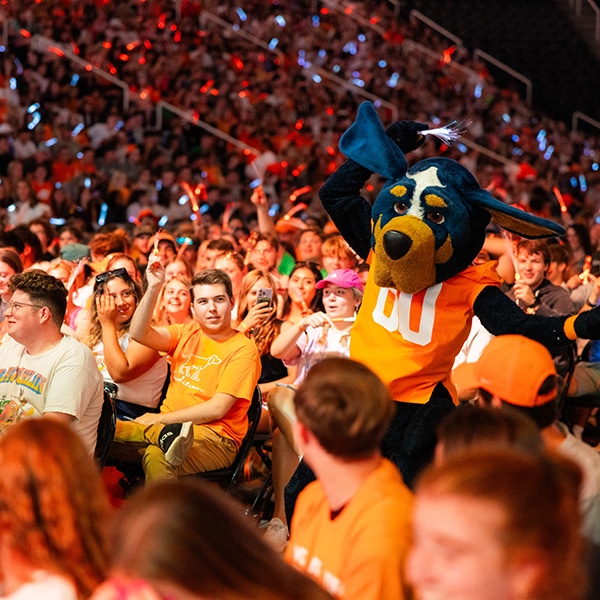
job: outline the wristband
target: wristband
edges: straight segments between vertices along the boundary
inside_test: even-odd
[[[534,301],[530,306],[525,309],[525,312],[530,315],[536,314],[537,310],[539,307],[541,303],[538,297],[537,298],[536,296]]]
[[[592,308],[596,308],[597,304],[595,303],[590,302],[589,296],[588,299],[586,301],[586,305]]]

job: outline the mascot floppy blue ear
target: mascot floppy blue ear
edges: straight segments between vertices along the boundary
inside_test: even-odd
[[[390,179],[399,179],[407,172],[407,162],[401,149],[385,132],[372,102],[364,102],[359,107],[356,120],[341,137],[339,145],[340,149],[345,155],[369,170]]]
[[[458,274],[472,262],[481,249],[485,235],[485,228],[492,215],[503,228],[525,237],[549,237],[564,234],[563,228],[554,222],[534,216],[497,200],[488,192],[482,189],[472,174],[456,161],[445,158],[433,158],[422,160],[407,170],[407,161],[400,147],[384,130],[372,102],[364,102],[359,108],[356,120],[340,139],[340,149],[349,158],[369,170],[386,177],[386,182],[377,197],[371,211],[373,226],[371,245],[374,252],[372,265],[376,283],[381,287],[392,287],[407,293],[415,293]]]

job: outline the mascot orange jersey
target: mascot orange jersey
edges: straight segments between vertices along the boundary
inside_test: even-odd
[[[455,390],[449,378],[453,363],[469,333],[473,314],[473,304],[480,291],[487,285],[499,285],[500,281],[492,262],[476,267],[469,267],[454,277],[414,294],[409,294],[390,288],[380,288],[371,281],[367,284],[360,311],[352,330],[350,349],[351,357],[368,365],[388,386],[393,398],[405,402],[423,404],[428,401],[436,384],[441,381],[457,401]],[[372,271],[369,275],[370,281],[374,276]],[[405,359],[398,360],[399,355]]]

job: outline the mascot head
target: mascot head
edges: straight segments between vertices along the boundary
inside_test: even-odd
[[[503,203],[481,188],[473,175],[456,161],[445,158],[433,158],[422,160],[407,170],[407,160],[398,146],[385,132],[374,107],[369,101],[360,105],[356,120],[340,139],[340,149],[350,159],[387,179],[372,208],[373,231],[372,236],[373,259],[372,264],[376,284],[382,287],[391,287],[407,293],[415,293],[458,274],[472,262],[482,248],[485,236],[485,227],[493,216],[502,227],[521,236],[533,238],[561,235],[564,231],[562,227],[551,221],[539,218]]]

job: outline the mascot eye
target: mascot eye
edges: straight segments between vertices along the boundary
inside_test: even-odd
[[[444,216],[440,213],[436,211],[432,211],[428,213],[427,214],[427,218],[432,222],[435,224],[442,224],[445,220]]]
[[[403,215],[407,213],[409,209],[409,207],[407,203],[403,202],[398,202],[394,204],[394,209],[399,215]]]

